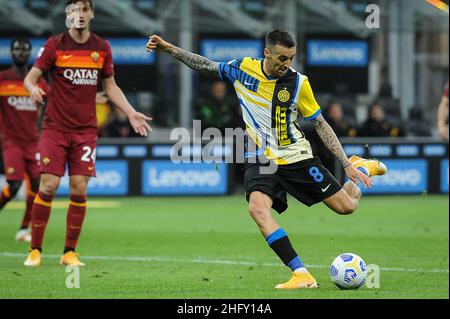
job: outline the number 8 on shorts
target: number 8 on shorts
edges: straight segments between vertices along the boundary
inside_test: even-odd
[[[324,180],[324,176],[319,170],[316,166],[311,166],[309,170],[309,174],[313,177],[314,181],[318,183],[322,182]]]

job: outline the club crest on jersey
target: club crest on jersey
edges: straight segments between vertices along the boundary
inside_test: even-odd
[[[50,159],[47,157],[46,157],[42,159],[42,163],[46,166],[50,163]]]
[[[286,88],[282,89],[284,90],[280,90],[277,96],[280,102],[284,103],[288,101],[289,101],[290,97],[290,93],[288,92]]]
[[[91,59],[94,60],[92,61],[96,63],[99,59],[100,58],[100,54],[97,52],[95,51],[91,53]]]
[[[6,171],[7,175],[10,175],[14,173],[15,172],[15,168],[13,167],[8,167]]]

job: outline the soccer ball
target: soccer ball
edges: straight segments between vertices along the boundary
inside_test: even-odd
[[[365,263],[362,258],[355,254],[351,253],[345,253],[336,257],[332,263],[330,269],[330,275],[331,279],[336,286],[341,289],[357,289],[361,287],[365,282],[367,275],[367,268]]]

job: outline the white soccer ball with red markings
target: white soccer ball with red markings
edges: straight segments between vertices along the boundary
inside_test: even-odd
[[[357,289],[361,287],[365,283],[367,275],[367,268],[365,263],[361,257],[355,254],[351,253],[345,253],[336,257],[332,263],[330,269],[330,275],[331,279],[336,286],[341,289]]]

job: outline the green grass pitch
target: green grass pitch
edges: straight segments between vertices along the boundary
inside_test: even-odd
[[[243,196],[226,197],[206,197],[124,198],[90,199],[88,212],[78,249],[82,260],[88,265],[80,270],[80,289],[66,289],[66,269],[58,264],[64,241],[67,200],[60,199],[55,202],[45,239],[43,264],[38,268],[32,269],[22,266],[29,245],[15,242],[14,236],[22,216],[23,204],[16,200],[0,213],[0,298],[246,298],[449,298],[449,217],[448,196],[364,197],[357,212],[349,216],[338,216],[321,204],[308,208],[290,198],[290,207],[286,213],[276,217],[289,236],[301,258],[320,284],[320,289],[281,291],[273,289],[275,285],[290,279],[290,271],[278,259],[266,244],[247,212],[247,206]],[[340,291],[330,282],[328,268],[334,257],[344,252],[352,252],[361,256],[367,264],[376,264],[381,268],[379,289],[362,288],[352,291]]]

